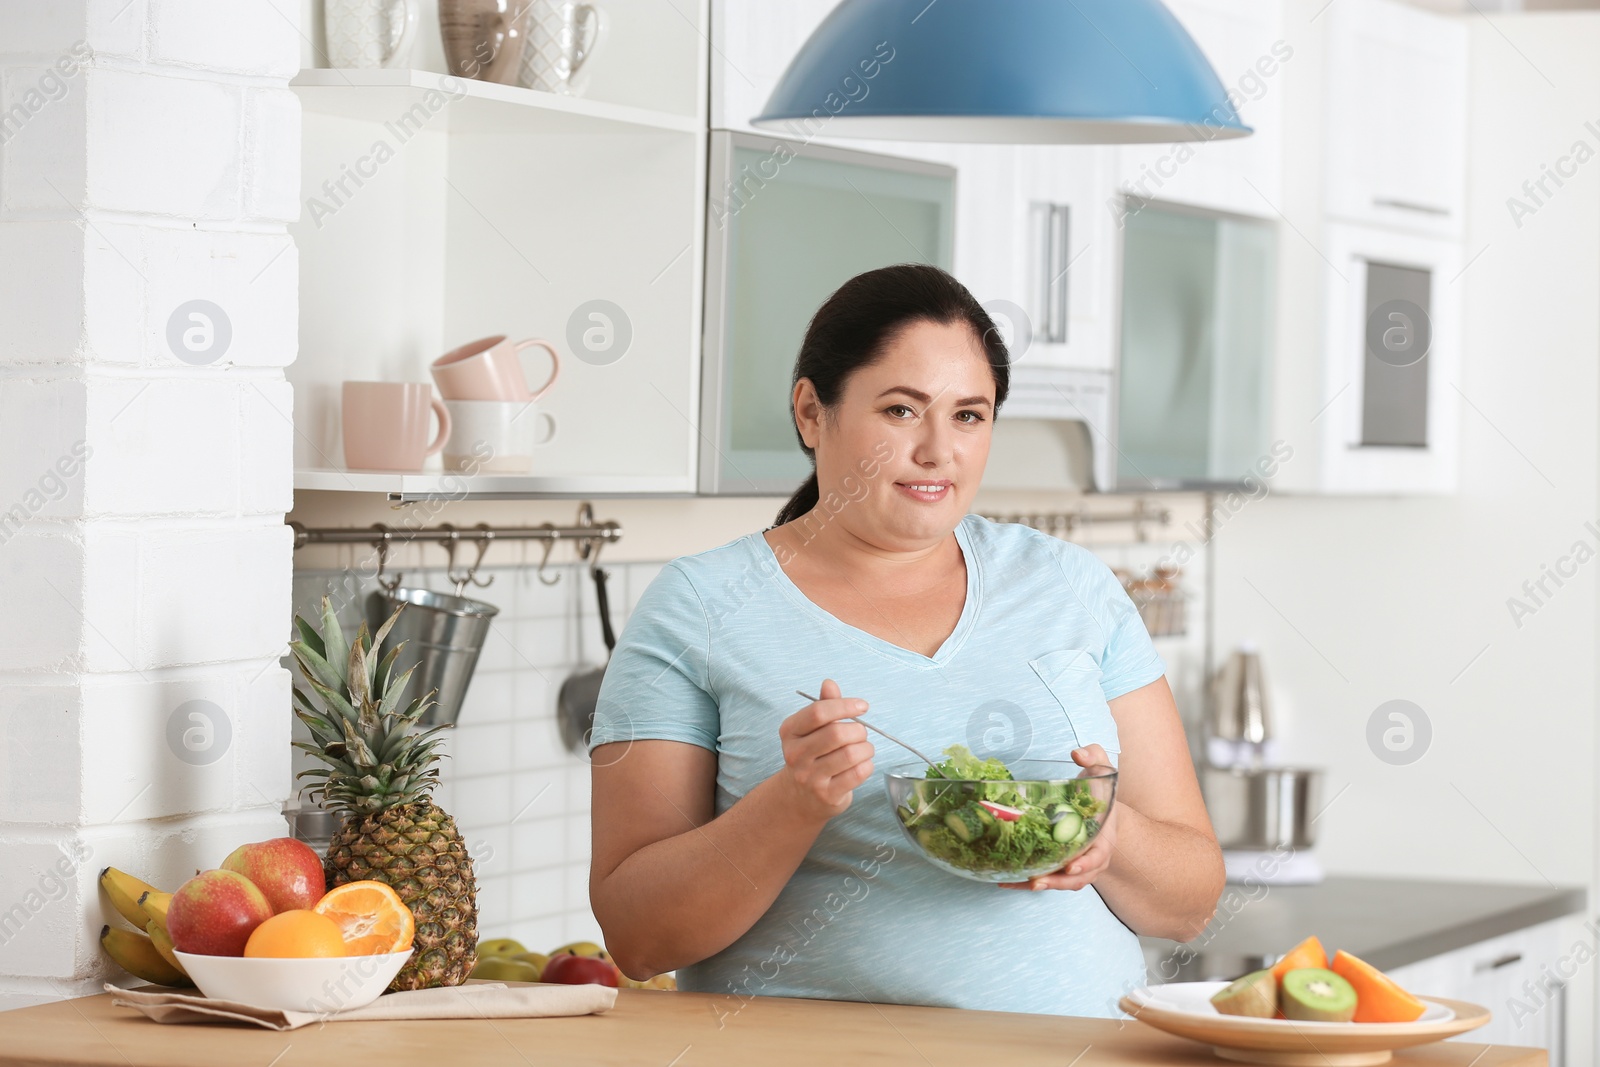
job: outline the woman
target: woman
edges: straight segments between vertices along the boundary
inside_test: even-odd
[[[758,994],[1110,1016],[1120,995],[1145,983],[1138,934],[1188,940],[1203,930],[1221,893],[1224,872],[1162,664],[1126,594],[1108,569],[1086,550],[1026,528],[969,516],[1008,381],[1008,353],[987,313],[955,279],[934,267],[902,265],[864,273],[842,286],[814,315],[797,360],[792,397],[794,425],[816,471],[766,531],[669,564],[644,593],[608,665],[592,732],[593,808],[592,906],[620,969],[639,978],[677,968],[681,988],[725,994],[724,1015]],[[872,707],[872,720],[930,755],[958,742],[998,755],[1118,764],[1119,800],[1093,844],[1060,871],[1003,888],[956,878],[924,861],[907,845],[885,795],[874,742],[855,719]],[[884,767],[912,758],[881,740]]]

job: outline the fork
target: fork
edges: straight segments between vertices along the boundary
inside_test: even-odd
[[[855,719],[862,725],[906,749],[923,760],[931,767],[938,766],[935,762],[907,743],[862,718],[858,717]],[[811,702],[816,702],[820,699],[797,689],[796,693]]]

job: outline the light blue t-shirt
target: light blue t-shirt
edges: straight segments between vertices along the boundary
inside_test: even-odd
[[[1119,736],[1106,701],[1160,679],[1165,670],[1131,601],[1110,569],[1085,549],[1025,527],[967,516],[955,531],[967,568],[967,597],[956,628],[931,659],[847,625],[808,599],[788,578],[760,532],[669,564],[644,592],[605,671],[591,743],[663,738],[705,747],[718,755],[717,814],[783,767],[779,724],[830,676],[846,695],[868,699],[872,721],[932,756],[955,742],[998,757],[1067,760],[1075,747],[1099,742],[1117,760]],[[722,1016],[734,1015],[755,994],[1086,1016],[1116,1016],[1118,997],[1146,983],[1137,937],[1109,911],[1096,890],[1028,892],[968,881],[933,867],[908,842],[887,798],[882,772],[916,759],[873,734],[877,773],[855,791],[850,809],[830,821],[770,909],[731,947],[677,973],[681,989],[726,994]],[[706,878],[741,877],[729,868],[707,870]]]

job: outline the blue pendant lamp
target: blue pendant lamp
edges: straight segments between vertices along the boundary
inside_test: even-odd
[[[1222,140],[1251,134],[1202,51],[1161,0],[847,0],[843,0],[802,46],[753,124],[764,129],[813,135],[949,142],[1100,144]]]

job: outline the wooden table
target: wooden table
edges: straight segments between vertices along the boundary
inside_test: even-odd
[[[1013,1067],[1115,1067],[1130,1064],[1221,1066],[1208,1048],[1158,1032],[1137,1022],[847,1002],[756,997],[742,1006],[727,996],[679,992],[620,990],[615,1009],[604,1015],[553,1019],[327,1023],[282,1033],[233,1025],[161,1025],[111,1003],[107,994],[0,1013],[0,1065],[99,1067],[326,1067],[348,1063],[385,1067],[528,1067],[532,1065],[626,1064],[630,1067],[820,1067],[837,1063],[871,1063],[876,1067],[970,1067],[991,1062]],[[1481,1045],[1463,1039],[1396,1053],[1393,1067],[1547,1067],[1544,1050]]]

